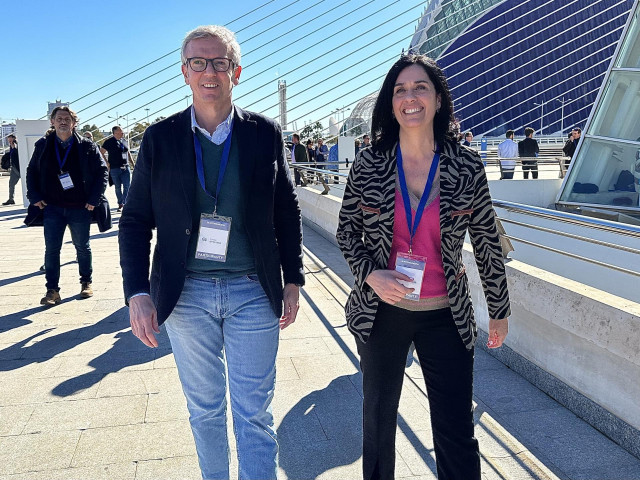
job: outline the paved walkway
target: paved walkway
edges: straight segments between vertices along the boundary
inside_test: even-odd
[[[94,256],[94,298],[80,300],[75,252],[67,236],[62,250],[61,305],[47,309],[38,304],[44,293],[44,277],[38,270],[43,261],[43,230],[23,227],[23,207],[0,207],[0,480],[199,479],[193,441],[170,347],[164,335],[159,349],[147,349],[130,334],[127,309],[123,305],[117,243],[117,214],[114,209],[114,230],[101,234],[92,226],[92,248]],[[360,478],[361,388],[354,342],[346,327],[342,308],[352,279],[337,247],[310,229],[305,229],[305,262],[308,285],[303,289],[298,322],[282,333],[278,362],[278,381],[274,408],[281,444],[281,479],[320,479],[356,480]],[[625,480],[640,479],[640,462],[483,351],[476,351],[475,389],[477,432],[481,447],[484,479],[554,479]],[[427,400],[418,365],[408,368],[400,408],[397,442],[397,478],[436,479]],[[6,200],[8,177],[0,177],[0,200]],[[116,202],[111,188],[109,201]]]

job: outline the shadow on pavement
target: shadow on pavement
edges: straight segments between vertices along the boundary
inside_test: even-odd
[[[360,374],[337,377],[324,388],[310,393],[303,398],[287,412],[278,429],[278,436],[280,448],[279,464],[290,479],[315,479],[326,471],[356,462],[361,456],[362,429],[361,398],[351,378]]]
[[[42,309],[42,307],[36,307],[29,309],[3,316],[2,320],[0,320],[0,333],[6,332],[15,328],[17,328],[33,323],[32,321],[26,318],[33,314],[40,312]],[[0,356],[1,359],[5,357]]]
[[[110,335],[118,332],[115,336],[116,341],[110,349],[93,359],[87,364],[95,370],[64,381],[51,392],[58,396],[67,396],[86,388],[98,382],[108,373],[115,372],[130,366],[148,362],[170,353],[167,340],[162,344],[160,349],[150,349],[142,344],[129,330],[128,308],[123,307],[110,315],[95,323],[47,337],[37,342],[38,338],[55,330],[55,327],[46,328],[0,351],[0,357],[4,360],[20,360],[20,362],[0,362],[0,371],[16,370],[34,363],[41,363],[103,335]],[[33,308],[14,315],[12,329],[27,323],[20,324],[20,318],[42,310]],[[5,329],[5,321],[0,328]]]

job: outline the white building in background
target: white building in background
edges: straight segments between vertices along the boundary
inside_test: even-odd
[[[48,118],[56,107],[62,106],[66,106],[68,107],[70,105],[69,102],[62,102],[62,101],[58,99],[54,102],[48,102],[48,107],[47,114]]]
[[[7,136],[12,133],[16,131],[16,125],[12,123],[5,123],[7,124],[2,124],[0,127],[0,135],[1,137],[0,144],[3,150],[8,144],[7,141]]]

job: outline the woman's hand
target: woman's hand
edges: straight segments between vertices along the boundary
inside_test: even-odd
[[[381,269],[374,271],[368,275],[365,282],[370,285],[378,296],[385,302],[393,305],[402,299],[406,295],[413,292],[414,288],[408,288],[401,284],[399,280],[410,282],[414,279],[394,270],[387,270]]]
[[[503,343],[508,333],[508,318],[502,319],[489,319],[489,330],[487,346],[489,348],[499,348]]]

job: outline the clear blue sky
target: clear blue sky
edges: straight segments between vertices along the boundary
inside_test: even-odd
[[[240,84],[233,90],[237,105],[275,117],[278,113],[277,83],[280,78],[287,81],[289,121],[297,120],[298,130],[309,120],[320,120],[327,126],[326,117],[337,108],[352,106],[360,98],[378,89],[383,76],[402,49],[408,46],[426,2],[415,0],[248,0],[239,1],[173,0],[137,0],[126,2],[109,2],[24,0],[11,3],[10,12],[4,7],[3,26],[4,52],[0,78],[0,120],[7,122],[17,118],[32,119],[45,115],[48,101],[60,100],[70,102],[82,121],[107,127],[114,121],[107,117],[129,113],[130,124],[146,118],[148,107],[150,120],[186,108],[189,91],[180,77],[179,52],[175,53],[108,87],[75,102],[80,97],[178,48],[186,32],[200,24],[223,24],[236,32],[242,51],[243,70]],[[118,91],[164,68],[162,72],[123,92]]]

